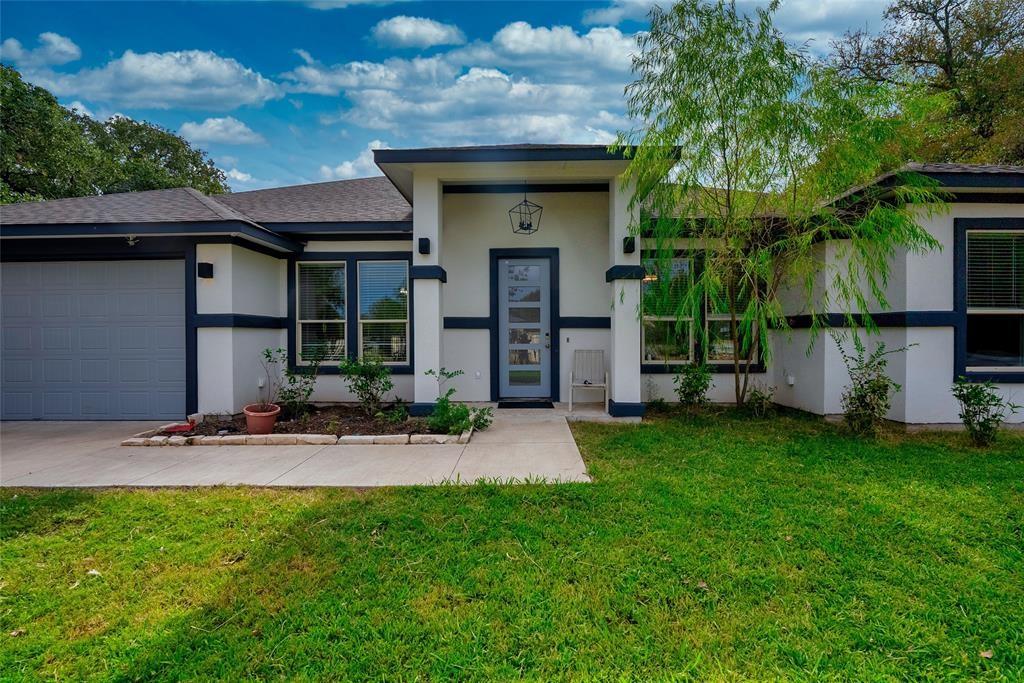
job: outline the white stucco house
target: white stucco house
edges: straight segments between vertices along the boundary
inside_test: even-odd
[[[513,145],[375,151],[380,177],[303,185],[207,197],[193,190],[177,189],[0,206],[0,257],[2,261],[2,417],[6,420],[179,419],[190,412],[233,413],[257,398],[261,349],[283,346],[297,368],[317,348],[328,354],[314,398],[320,402],[351,399],[337,374],[337,359],[371,353],[391,366],[398,395],[423,414],[439,395],[436,381],[424,372],[442,367],[464,371],[455,383],[461,401],[566,400],[574,350],[603,350],[610,377],[610,414],[639,416],[653,395],[670,398],[672,375],[701,352],[692,342],[658,343],[659,322],[640,311],[646,240],[631,235],[630,187],[620,182],[628,162],[601,146]],[[889,417],[908,423],[956,423],[958,410],[948,388],[956,376],[995,380],[1006,395],[1024,398],[1024,167],[924,165],[916,169],[938,181],[953,197],[948,212],[923,222],[944,248],[926,255],[898,254],[889,286],[890,309],[874,317],[888,346],[917,345],[889,365],[902,388]],[[808,353],[807,320],[794,302],[791,334],[772,334],[772,361],[757,366],[757,382],[776,387],[777,402],[816,413],[836,413],[847,377],[837,347],[826,337]],[[731,400],[731,371],[711,345],[705,352],[718,371],[711,398]],[[508,211],[525,198],[542,209],[533,232],[520,231]],[[821,244],[821,259],[836,259],[837,245]]]

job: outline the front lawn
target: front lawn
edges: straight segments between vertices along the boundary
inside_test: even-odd
[[[898,679],[915,678],[1022,680],[1024,673],[1024,440],[1018,432],[985,452],[970,448],[962,434],[890,435],[870,443],[847,437],[837,428],[800,415],[750,421],[726,414],[699,418],[664,418],[639,426],[579,424],[573,428],[596,482],[590,485],[466,486],[359,491],[238,489],[67,491],[1,491],[0,679],[57,678],[183,679],[188,678],[561,679]]]

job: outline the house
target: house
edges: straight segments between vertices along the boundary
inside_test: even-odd
[[[327,355],[314,400],[343,401],[351,398],[337,376],[337,359],[371,353],[390,366],[399,395],[419,414],[430,410],[439,386],[425,371],[442,367],[465,372],[453,382],[461,401],[566,400],[574,350],[603,349],[610,374],[610,414],[638,416],[653,396],[670,397],[672,375],[698,353],[692,341],[666,339],[663,322],[640,311],[646,240],[632,237],[631,188],[620,181],[628,162],[600,145],[511,145],[501,146],[376,150],[375,159],[384,176],[209,196],[186,188],[10,205],[0,208],[3,350],[2,419],[177,419],[194,412],[234,412],[257,399],[261,379],[260,352],[267,347],[287,347],[290,363],[302,367],[315,352]],[[939,181],[953,198],[948,212],[922,221],[944,248],[931,254],[896,254],[888,295],[891,309],[874,316],[888,347],[916,345],[893,360],[889,368],[902,387],[889,417],[909,423],[957,422],[957,408],[948,389],[955,376],[994,380],[1011,397],[1024,381],[1024,167],[924,165],[915,169]],[[848,377],[832,340],[819,340],[808,353],[808,321],[794,302],[791,334],[772,334],[772,363],[758,363],[756,380],[777,387],[778,402],[820,414],[840,412],[839,397]],[[728,340],[709,315],[712,341],[707,351],[716,370],[712,399],[731,400],[731,371],[718,352]],[[825,262],[840,258],[836,244],[818,245]]]

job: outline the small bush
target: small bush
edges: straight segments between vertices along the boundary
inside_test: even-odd
[[[775,387],[763,387],[755,384],[750,387],[746,397],[745,406],[755,417],[762,418],[775,412],[775,406],[774,399]]]
[[[389,409],[378,412],[375,417],[384,422],[395,425],[401,424],[408,420],[409,416],[409,412],[404,401],[398,399]]]
[[[834,336],[850,376],[851,383],[842,394],[841,401],[846,425],[853,433],[864,436],[870,436],[876,434],[891,406],[891,398],[893,393],[900,390],[901,386],[890,378],[886,373],[888,359],[887,356],[904,351],[906,347],[887,351],[884,343],[879,342],[872,353],[867,354],[864,345],[857,336],[853,337],[855,351],[852,355],[843,350],[840,339]]]
[[[959,416],[975,446],[983,447],[991,445],[995,440],[1001,425],[1007,416],[1014,413],[1022,407],[1003,399],[996,391],[993,382],[976,383],[967,381],[965,377],[959,377],[952,387],[952,393],[959,403],[961,408]]]
[[[381,361],[374,359],[355,359],[345,358],[339,366],[339,373],[343,378],[348,388],[357,398],[364,412],[369,416],[376,416],[380,411],[384,396],[394,388],[390,371]]]
[[[463,374],[461,370],[450,371],[443,367],[438,370],[428,370],[425,374],[436,378],[439,386],[439,395],[434,410],[427,419],[428,426],[431,432],[449,434],[460,434],[472,428],[478,431],[486,430],[493,421],[493,410],[489,407],[471,409],[467,404],[455,402],[451,400],[456,391],[452,386],[443,391],[445,385],[452,379]]]
[[[712,379],[710,369],[706,364],[694,363],[686,366],[672,379],[675,386],[674,390],[677,395],[681,404],[692,407],[703,405],[708,402],[707,393],[711,385]]]
[[[309,365],[293,370],[289,365],[287,352],[284,348],[272,349],[263,350],[263,364],[268,380],[268,388],[272,386],[268,393],[267,403],[277,403],[281,406],[284,417],[292,419],[301,417],[311,410],[310,398],[315,388],[318,374],[324,355],[320,353],[309,359]]]

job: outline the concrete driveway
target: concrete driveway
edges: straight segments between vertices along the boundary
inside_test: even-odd
[[[360,487],[470,483],[480,480],[511,482],[542,480],[553,482],[590,482],[585,466],[561,410],[498,410],[491,429],[475,434],[467,445],[196,446],[184,447],[119,447],[121,439],[158,425],[154,423],[122,422],[7,422],[0,424],[0,485],[8,487],[53,487],[254,485],[299,487],[320,486]]]

